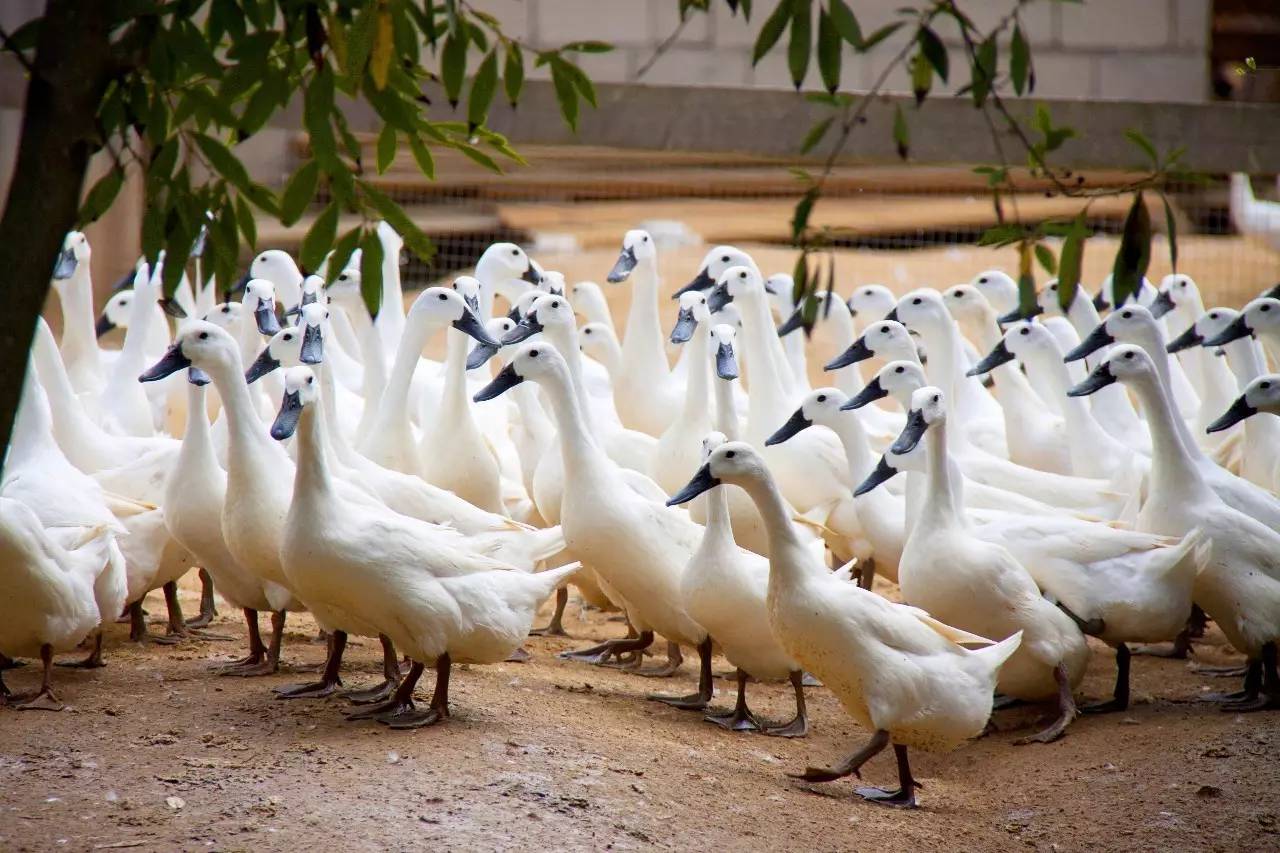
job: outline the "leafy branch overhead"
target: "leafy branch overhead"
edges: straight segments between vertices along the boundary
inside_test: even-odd
[[[505,138],[484,126],[498,91],[513,105],[519,101],[529,63],[549,66],[565,121],[576,128],[582,101],[595,106],[593,85],[571,57],[611,49],[601,42],[578,42],[536,52],[505,33],[498,19],[460,0],[113,0],[111,37],[118,65],[97,112],[96,148],[109,152],[115,164],[86,194],[78,217],[82,225],[101,217],[122,190],[126,170],[139,169],[144,178],[143,252],[152,263],[165,252],[164,284],[167,295],[177,287],[198,236],[207,232],[202,270],[226,287],[238,277],[239,258],[256,250],[255,215],[264,212],[291,226],[317,201],[326,202],[302,240],[303,267],[315,271],[332,251],[328,272],[336,276],[357,246],[364,250],[364,286],[373,311],[382,278],[375,224],[383,219],[400,232],[409,251],[429,260],[433,244],[401,207],[369,179],[388,170],[400,150],[407,149],[424,175],[435,177],[434,150],[454,149],[488,170],[501,172],[503,162],[523,163]],[[261,131],[276,113],[299,101],[310,153],[278,193],[252,179],[234,148]],[[365,101],[383,126],[377,137],[374,163],[367,163],[345,114],[348,102]],[[40,17],[7,37],[3,47],[26,63],[39,35]],[[432,103],[432,84],[440,86],[449,104]],[[342,214],[355,215],[356,224],[341,230]]]

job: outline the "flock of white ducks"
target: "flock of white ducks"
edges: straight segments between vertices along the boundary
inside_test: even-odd
[[[220,303],[218,286],[183,280],[172,301],[161,298],[162,263],[139,263],[95,320],[87,238],[69,234],[52,276],[64,315],[60,342],[40,320],[0,491],[0,547],[11,592],[0,604],[0,663],[39,656],[44,676],[36,693],[0,697],[15,709],[60,709],[51,681],[53,656],[88,645],[77,666],[102,666],[102,626],[128,614],[132,639],[174,642],[210,623],[215,590],[247,620],[248,652],[215,672],[240,678],[277,673],[287,612],[310,612],[327,636],[328,656],[318,681],[275,688],[285,700],[337,694],[348,636],[380,638],[384,681],[346,692],[351,718],[416,729],[448,718],[451,666],[525,659],[528,634],[559,634],[570,583],[588,605],[623,611],[629,633],[561,657],[657,677],[675,673],[687,648],[700,658],[696,693],[649,696],[729,729],[800,738],[809,728],[804,689],[818,679],[872,738],[834,766],[797,774],[813,783],[849,776],[889,744],[897,755],[898,787],[856,789],[866,800],[906,808],[917,803],[908,749],[949,750],[988,729],[993,709],[1017,702],[1052,703],[1052,723],[1017,742],[1057,740],[1079,713],[1127,708],[1132,644],[1174,643],[1156,652],[1185,655],[1207,616],[1247,659],[1242,690],[1216,698],[1236,712],[1280,706],[1276,648],[1280,633],[1280,373],[1280,300],[1265,294],[1241,309],[1207,308],[1189,276],[1172,275],[1117,306],[1111,280],[1062,309],[1051,281],[1032,316],[1020,316],[1015,281],[996,269],[945,290],[917,289],[899,298],[879,284],[811,295],[796,305],[789,275],[765,276],[748,253],[716,245],[677,298],[675,325],[663,328],[657,243],[645,230],[628,230],[606,284],[566,281],[509,242],[490,245],[469,274],[403,302],[396,233],[384,224],[383,310],[371,317],[362,299],[358,257],[327,286],[280,250],[263,251]],[[1111,699],[1078,706],[1074,694],[1089,664],[1088,635],[1115,648],[1118,678]],[[746,701],[750,681],[790,682],[797,710],[789,722],[762,720]],[[718,649],[737,670],[733,709],[713,712],[712,653]],[[200,617],[184,620],[175,581],[194,568],[204,581]],[[141,599],[153,589],[165,590],[167,632],[149,637]],[[615,326],[605,288],[630,287],[627,323]],[[430,703],[416,705],[414,689],[427,666],[436,672]],[[812,388],[808,360],[822,353],[832,385]],[[530,631],[538,606],[555,597],[552,624]],[[657,636],[667,641],[666,665],[643,666]],[[98,338],[115,327],[126,330],[121,350],[100,348]]]

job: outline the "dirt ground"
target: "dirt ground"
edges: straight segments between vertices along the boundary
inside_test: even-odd
[[[794,741],[721,731],[699,717],[645,700],[648,691],[691,692],[696,674],[692,661],[673,679],[655,680],[558,660],[554,652],[621,632],[621,625],[570,604],[568,626],[576,640],[530,639],[531,662],[459,669],[452,682],[453,716],[441,726],[406,733],[343,719],[344,699],[283,702],[269,688],[312,678],[288,669],[271,678],[239,679],[210,675],[209,665],[243,654],[244,625],[224,604],[212,630],[235,641],[189,641],[175,647],[132,645],[124,625],[110,626],[107,669],[57,671],[57,689],[69,707],[61,713],[0,711],[0,850],[293,850],[309,847],[354,850],[625,850],[706,848],[732,850],[1276,850],[1280,844],[1280,715],[1227,715],[1196,697],[1224,683],[1190,673],[1184,661],[1135,658],[1133,707],[1124,714],[1080,719],[1056,744],[1013,747],[1015,735],[1037,720],[1036,708],[998,713],[998,732],[948,755],[915,754],[921,809],[904,813],[866,804],[853,795],[851,781],[812,786],[786,778],[785,772],[834,761],[867,738],[823,688],[809,688],[811,735]],[[284,656],[292,664],[317,663],[324,657],[309,617],[291,617]],[[347,653],[347,684],[372,683],[380,673],[378,643],[364,639]],[[792,713],[789,687],[751,685],[754,710],[779,721]],[[1081,695],[1106,696],[1114,672],[1109,651],[1099,646]],[[864,769],[870,784],[894,782],[893,761],[882,755]],[[4,673],[15,691],[35,685],[37,665]],[[1212,631],[1199,656],[1212,663],[1230,660]],[[716,705],[731,703],[731,682],[718,680]],[[164,608],[155,593],[147,602],[154,619]],[[184,590],[185,607],[194,613],[195,596]],[[432,684],[424,677],[418,696],[425,700]]]

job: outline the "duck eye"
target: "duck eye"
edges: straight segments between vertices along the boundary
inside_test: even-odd
[[[592,334],[593,330],[589,328],[587,328],[583,330],[583,335],[588,335]]]
[[[1263,304],[1263,305],[1259,307],[1262,312],[1267,312],[1270,310],[1271,306],[1268,304]]]
[[[1132,316],[1132,312],[1128,311],[1124,311],[1126,312],[1122,312],[1122,317],[1125,319],[1130,319]]]
[[[552,309],[560,307],[560,303],[558,301],[553,301],[551,304]]]
[[[748,276],[747,275],[745,271],[739,274],[740,279],[744,279]]]
[[[731,450],[725,453],[725,458],[731,459],[735,457],[736,451]]]
[[[1025,336],[1029,334],[1030,333],[1028,328],[1025,327],[1020,330],[1020,334]]]
[[[935,394],[932,398],[932,403],[936,404],[940,402],[940,396]]]
[[[290,333],[288,333],[283,336],[283,340],[287,341],[291,341],[293,339],[293,335]]]
[[[1217,312],[1210,312],[1210,314],[1208,315],[1210,319],[1212,319],[1216,320],[1219,316]]]
[[[308,386],[314,383],[314,377],[312,376],[313,377],[308,377],[307,382]]]
[[[953,295],[954,295],[954,297],[958,299],[963,297],[964,293],[961,291],[956,291]]]
[[[1131,351],[1125,353],[1125,358],[1127,359],[1131,359],[1134,357],[1134,353]]]
[[[224,305],[221,310],[223,314],[230,313],[230,306],[226,305]]]
[[[442,293],[438,295],[438,299],[441,301],[445,301],[447,300],[447,296],[443,293]]]
[[[535,349],[529,351],[529,356],[532,358],[536,358],[539,354],[539,350]]]
[[[923,298],[917,297],[912,300],[912,304],[914,305],[918,305],[922,303],[922,299]]]
[[[817,398],[817,402],[821,403],[826,402],[827,397],[824,393],[823,395],[819,395]]]
[[[1272,383],[1269,381],[1265,381],[1260,384],[1259,388],[1265,389],[1269,389]]]
[[[988,278],[984,276],[978,279],[978,283],[983,284],[989,283],[988,282]]]
[[[727,255],[722,257],[722,262],[727,263],[730,261],[730,256],[727,256]]]
[[[905,371],[905,367],[903,366],[899,366],[895,369],[895,373],[900,374],[904,373]]]
[[[511,253],[513,257],[519,255],[519,250],[514,248],[511,252]]]
[[[208,339],[209,335],[207,331],[203,331],[199,334],[199,338],[202,340]]]
[[[647,235],[643,237],[642,238],[642,242],[647,242],[649,241],[649,237]]]

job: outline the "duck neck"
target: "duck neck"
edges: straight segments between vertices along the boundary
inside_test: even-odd
[[[963,348],[954,323],[948,322],[937,323],[929,322],[919,329],[928,353],[928,364],[925,371],[933,384],[941,388],[950,400],[956,401],[957,407],[970,399],[971,386],[966,382],[958,381],[958,370],[963,361]]]
[[[440,404],[439,423],[456,424],[455,418],[461,417],[467,411],[469,399],[467,393],[465,364],[467,356],[469,338],[465,333],[452,328],[447,330],[447,349],[444,384]]]
[[[603,451],[597,443],[578,396],[567,372],[555,374],[549,381],[540,384],[549,399],[558,430],[566,484],[575,476],[588,476],[597,472],[604,461]]]
[[[350,466],[354,453],[339,425],[340,421],[337,413],[336,392],[336,383],[330,362],[326,359],[319,364],[317,372],[321,387],[321,413],[326,423],[325,430],[329,443],[338,461],[344,465]]]
[[[1173,387],[1169,362],[1172,357],[1165,349],[1159,336],[1148,330],[1144,330],[1138,342],[1147,353],[1154,364],[1162,388],[1172,399]],[[1184,446],[1187,455],[1193,458],[1204,458],[1184,419],[1178,416],[1174,425],[1175,433]]]
[[[251,394],[238,360],[213,362],[201,366],[210,376],[218,391],[228,432],[228,475],[237,479],[242,476],[254,481],[276,469],[279,455],[284,455],[282,448],[275,447],[256,411]]]
[[[633,380],[647,383],[658,381],[670,371],[663,345],[663,339],[658,306],[659,279],[655,259],[644,259],[637,264],[630,277],[632,284],[631,300],[622,348],[622,366]]]
[[[296,432],[297,454],[294,487],[294,504],[305,501],[313,507],[317,498],[333,496],[333,483],[329,466],[323,417],[315,405],[306,405],[300,414]]]
[[[1066,316],[1079,337],[1083,342],[1101,322],[1101,318],[1092,302],[1082,290],[1078,290]],[[1085,366],[1087,371],[1092,371],[1097,365],[1103,361],[1109,348],[1105,347],[1085,358]]]
[[[1243,392],[1245,386],[1264,372],[1263,360],[1256,341],[1251,337],[1246,337],[1232,342],[1223,347],[1229,369],[1234,374],[1239,391]]]
[[[829,426],[834,430],[844,449],[851,481],[859,484],[870,474],[874,466],[872,454],[867,436],[857,412],[840,412]]]
[[[90,359],[96,368],[99,351],[94,323],[93,298],[89,264],[86,260],[78,264],[67,284],[58,290],[63,314],[63,332],[61,352],[68,361]]]
[[[730,545],[734,544],[727,492],[728,487],[723,485],[711,489],[706,494],[706,516],[704,537],[710,541],[714,541],[722,545]]]
[[[791,518],[790,508],[772,478],[767,473],[761,476],[748,478],[738,483],[754,502],[765,526],[766,532],[770,545],[770,553],[775,556],[785,549],[801,550],[802,546]]]
[[[710,331],[705,323],[698,323],[692,337],[686,345],[687,349],[685,355],[689,360],[689,364],[681,418],[686,423],[696,423],[701,419],[706,420],[709,391],[708,387],[710,368],[708,351],[709,347]]]
[[[788,408],[788,392],[792,384],[786,380],[790,372],[789,363],[770,317],[767,301],[762,294],[751,292],[739,297],[744,336],[746,340],[745,357],[750,386],[749,407],[749,418],[753,425],[751,432],[766,435],[778,426],[773,420]]]
[[[1089,406],[1083,398],[1069,396],[1068,392],[1072,384],[1069,370],[1063,361],[1061,351],[1055,347],[1047,350],[1038,351],[1027,358],[1025,362],[1030,376],[1035,384],[1047,390],[1047,396],[1054,401],[1064,420],[1069,442],[1089,444],[1101,428],[1094,419]]]
[[[37,323],[36,333],[32,348],[32,360],[49,400],[55,434],[61,434],[60,443],[79,451],[98,446],[103,437],[102,429],[86,413],[73,388],[51,332],[44,320],[40,319]]]
[[[1166,505],[1208,495],[1208,488],[1196,464],[1196,459],[1188,452],[1180,434],[1179,425],[1185,432],[1185,425],[1174,409],[1166,387],[1157,377],[1148,375],[1139,377],[1132,387],[1144,410],[1151,437],[1153,454],[1149,500],[1153,506]]]
[[[405,329],[398,345],[394,362],[379,402],[380,424],[385,427],[389,423],[408,419],[407,401],[412,378],[424,348],[433,330],[425,318],[415,316],[411,313],[406,323]],[[374,346],[378,339],[374,332]]]
[[[557,325],[545,329],[544,333],[563,357],[567,368],[570,385],[574,396],[578,403],[581,417],[589,429],[594,427],[594,421],[583,377],[582,358],[578,343],[578,335],[575,327]]]
[[[925,435],[927,455],[927,478],[924,502],[920,510],[919,522],[934,527],[965,527],[962,484],[951,464],[947,448],[947,421],[941,421],[930,426]]]
[[[717,376],[714,383],[715,405],[716,405],[714,423],[716,430],[724,434],[729,441],[740,440],[740,427],[734,397],[734,380],[726,380]]]
[[[180,452],[180,460],[190,463],[215,458],[206,406],[206,388],[187,381],[187,416],[185,432]]]

